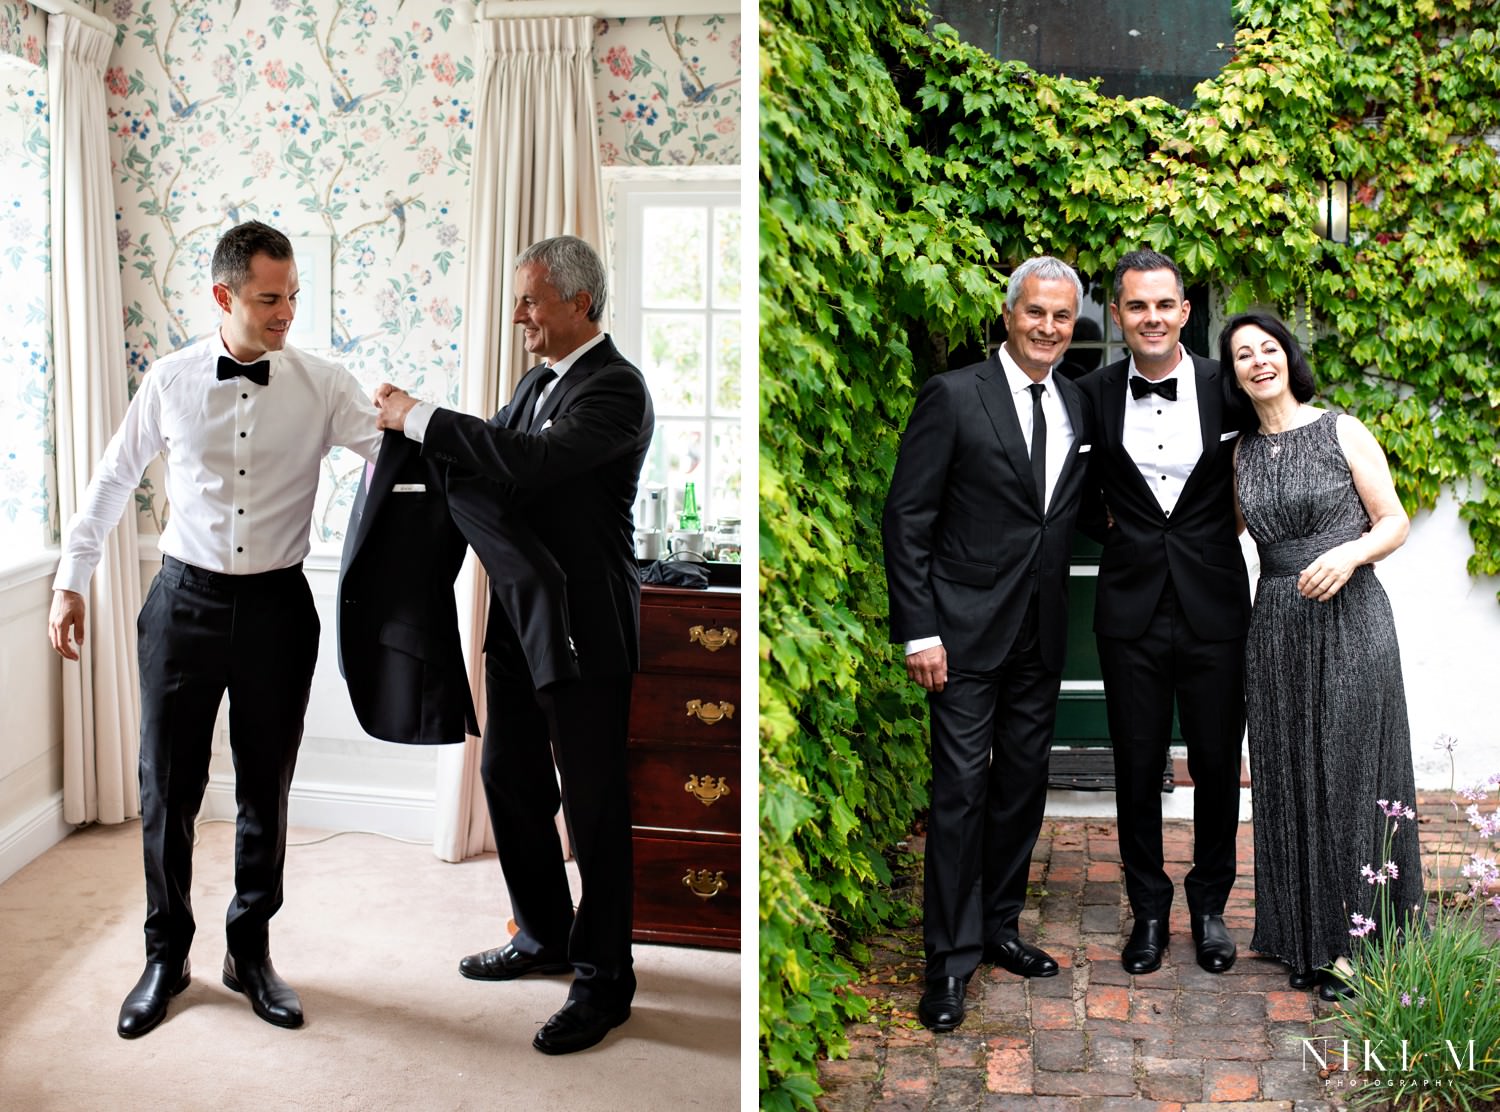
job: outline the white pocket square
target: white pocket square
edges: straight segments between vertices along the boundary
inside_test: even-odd
[[[425,492],[426,488],[425,484],[419,483],[401,483],[392,485],[392,493],[416,493]]]
[[[538,432],[544,432],[554,424],[551,418],[545,420]]]
[[[1081,454],[1087,453],[1091,451],[1092,445],[1090,444],[1083,444],[1078,447],[1078,453]]]
[[[1227,441],[1235,438],[1240,435],[1240,430],[1234,430],[1232,431],[1221,434],[1220,441],[1221,442]]]

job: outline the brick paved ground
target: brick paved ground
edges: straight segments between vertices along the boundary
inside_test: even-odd
[[[1022,917],[1022,936],[1050,951],[1061,967],[1054,978],[1028,980],[983,964],[968,987],[966,1020],[955,1032],[937,1035],[921,1026],[915,1014],[922,987],[923,954],[919,926],[875,939],[865,974],[856,989],[872,1003],[870,1019],[849,1029],[849,1057],[819,1064],[822,1112],[946,1112],[959,1109],[1107,1112],[1112,1110],[1271,1109],[1300,1112],[1341,1107],[1339,1075],[1326,1082],[1303,1064],[1303,1042],[1316,1016],[1333,1010],[1311,993],[1289,989],[1285,966],[1247,952],[1253,926],[1253,836],[1249,823],[1240,827],[1238,879],[1224,918],[1241,952],[1228,974],[1212,975],[1197,967],[1180,884],[1190,864],[1191,824],[1168,822],[1164,837],[1168,871],[1178,883],[1170,953],[1157,973],[1136,977],[1123,972],[1118,955],[1131,920],[1124,899],[1114,823],[1096,820],[1048,820],[1031,863],[1031,895]],[[1443,873],[1455,874],[1467,825],[1443,793],[1432,793],[1421,801],[1423,853],[1431,867],[1444,845]]]

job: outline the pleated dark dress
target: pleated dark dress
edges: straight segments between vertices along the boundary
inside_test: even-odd
[[[1399,653],[1390,603],[1370,564],[1360,566],[1330,602],[1309,601],[1297,593],[1297,574],[1319,555],[1368,531],[1370,523],[1336,434],[1337,415],[1327,412],[1310,424],[1269,437],[1252,431],[1240,445],[1236,481],[1242,510],[1262,563],[1246,648],[1246,698],[1254,815],[1256,917],[1251,949],[1280,959],[1298,970],[1317,969],[1352,951],[1351,914],[1378,919],[1378,886],[1369,884],[1360,870],[1394,860],[1400,875],[1386,884],[1398,924],[1422,899],[1417,823],[1401,817],[1388,855],[1384,848],[1388,820],[1376,800],[1413,806],[1415,793],[1408,721]]]

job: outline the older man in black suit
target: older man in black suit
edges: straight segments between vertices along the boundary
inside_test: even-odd
[[[496,513],[516,513],[564,576],[578,676],[540,684],[532,669],[537,643],[514,628],[503,606],[492,604],[486,644],[487,715],[481,771],[518,932],[508,944],[463,958],[459,970],[470,978],[490,980],[573,972],[568,1002],[540,1028],[534,1047],[552,1055],[586,1049],[628,1018],[635,985],[631,956],[632,860],[625,759],[631,676],[638,664],[639,581],[633,548],[632,505],[655,420],[644,378],[600,329],[606,280],[599,255],[578,237],[561,236],[534,244],[517,259],[515,322],[524,328],[526,350],[549,361],[523,377],[511,402],[489,421],[421,403],[386,383],[375,392],[380,424],[421,442],[422,455],[449,467],[449,484],[465,476],[498,484]],[[553,757],[562,780],[561,799],[584,888],[575,916],[554,819],[559,800]]]
[[[1082,526],[1103,543],[1094,622],[1114,753],[1120,852],[1134,922],[1121,956],[1125,970],[1139,975],[1157,970],[1167,949],[1173,886],[1164,869],[1161,817],[1161,779],[1176,706],[1194,788],[1194,864],[1184,883],[1199,965],[1218,974],[1232,967],[1237,951],[1221,917],[1235,877],[1241,739],[1244,727],[1243,661],[1250,606],[1247,573],[1237,538],[1231,457],[1240,429],[1239,409],[1216,362],[1187,353],[1179,338],[1190,312],[1180,272],[1169,256],[1142,249],[1122,256],[1115,270],[1111,312],[1131,354],[1079,381],[1095,421],[1096,438]]]
[[[949,1031],[963,1021],[966,983],[983,958],[1023,976],[1053,976],[1057,962],[1018,936],[1030,858],[1044,811],[1049,754],[1064,658],[1069,551],[1090,441],[1078,387],[1052,372],[1071,340],[1083,293],[1073,269],[1055,258],[1037,257],[1024,262],[1011,276],[1004,316],[1007,340],[988,361],[933,376],[923,385],[906,429],[883,518],[893,640],[905,643],[907,672],[929,693],[932,742],[932,799],[925,858],[924,929],[927,980],[918,1016],[932,1030]]]

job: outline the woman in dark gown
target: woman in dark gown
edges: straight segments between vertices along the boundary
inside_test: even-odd
[[[1220,337],[1220,361],[1252,403],[1260,425],[1236,446],[1236,489],[1240,513],[1258,548],[1261,568],[1246,649],[1246,699],[1254,809],[1256,922],[1251,948],[1288,963],[1294,988],[1320,984],[1320,995],[1330,1000],[1352,991],[1338,973],[1348,973],[1353,931],[1372,918],[1380,930],[1397,928],[1422,900],[1418,834],[1410,809],[1415,791],[1403,681],[1391,607],[1371,565],[1403,544],[1409,529],[1382,450],[1359,420],[1312,406],[1313,378],[1295,339],[1280,321],[1266,313],[1245,313],[1230,320]]]

